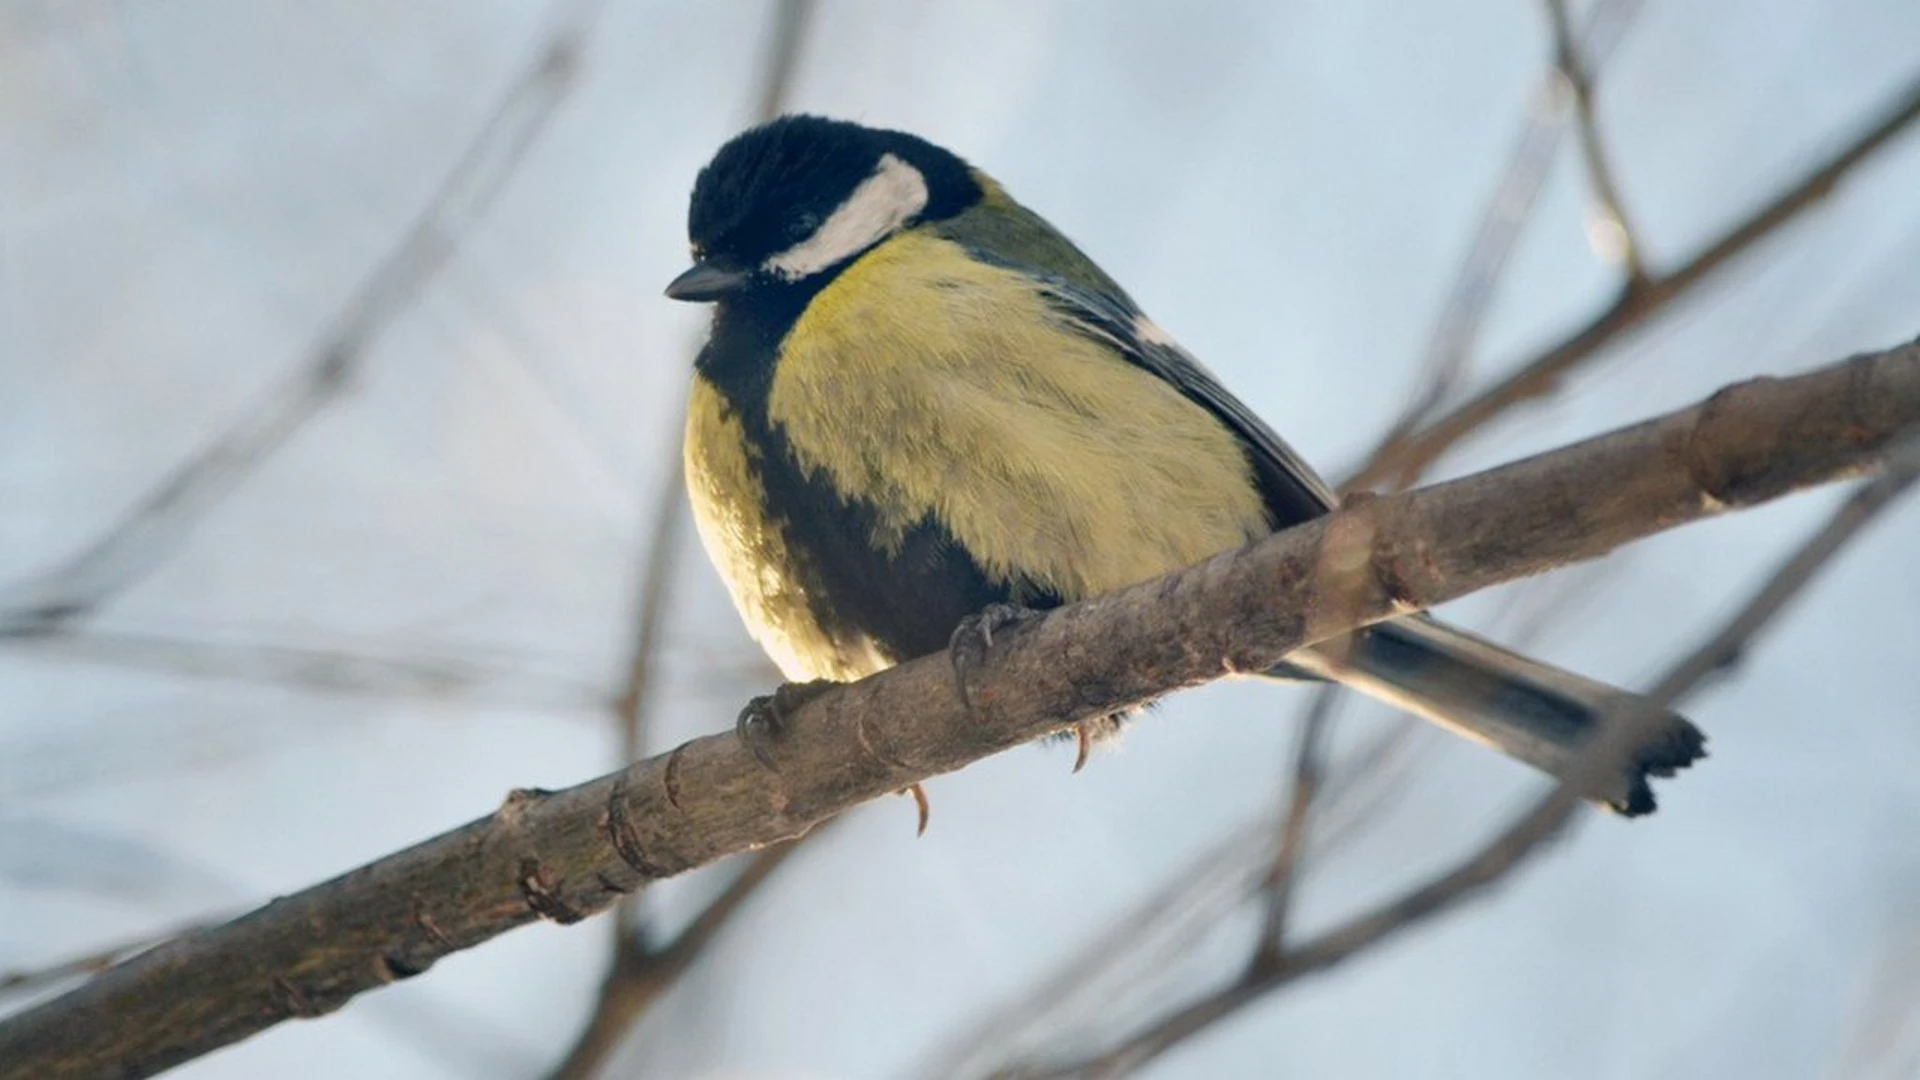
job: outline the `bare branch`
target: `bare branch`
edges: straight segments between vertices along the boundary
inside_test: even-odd
[[[1230,922],[1246,902],[1265,896],[1271,918],[1271,883],[1280,858],[1293,792],[1284,792],[1277,808],[1231,830],[1225,840],[1167,875],[1168,884],[1116,920],[1055,973],[956,1034],[918,1075],[973,1076],[990,1074],[1010,1063],[1043,1059],[1063,1045],[1097,1045],[1111,1040],[1101,1032],[1125,1032],[1160,1010],[1165,999],[1193,975],[1179,961],[1196,953],[1198,940]],[[1397,714],[1366,743],[1329,766],[1312,801],[1311,827],[1305,830],[1301,857],[1343,851],[1352,837],[1387,806],[1410,792],[1411,749],[1443,735],[1407,714]],[[1617,558],[1570,569],[1502,606],[1520,608],[1524,620],[1503,638],[1518,648],[1538,635],[1545,610],[1564,610],[1572,593],[1592,591],[1621,560]],[[1315,693],[1297,723],[1322,703]],[[1335,702],[1352,702],[1352,692],[1339,692]],[[1538,601],[1557,594],[1561,600],[1549,604]],[[1279,939],[1269,931],[1262,944]]]
[[[1411,483],[1449,448],[1495,417],[1520,404],[1552,393],[1563,377],[1600,353],[1605,347],[1683,297],[1715,273],[1826,197],[1851,171],[1920,119],[1920,76],[1909,82],[1875,121],[1842,150],[1784,190],[1780,195],[1672,271],[1654,275],[1640,288],[1625,290],[1612,305],[1570,336],[1526,362],[1502,380],[1417,431],[1385,441],[1342,486],[1346,491],[1385,485],[1398,488]]]
[[[1567,101],[1556,76],[1550,75],[1533,95],[1526,122],[1509,155],[1508,162],[1483,211],[1473,240],[1442,307],[1421,366],[1423,376],[1406,406],[1381,441],[1388,446],[1406,438],[1424,424],[1466,376],[1475,343],[1513,249],[1531,218],[1553,163],[1564,131]],[[1596,70],[1621,39],[1640,8],[1641,0],[1597,0],[1591,11],[1583,41],[1589,71]]]
[[[1343,961],[1416,924],[1452,908],[1508,874],[1562,828],[1571,817],[1584,783],[1602,776],[1634,744],[1638,729],[1657,719],[1653,706],[1669,704],[1702,687],[1713,674],[1724,669],[1865,525],[1920,479],[1920,439],[1909,435],[1890,451],[1885,471],[1865,484],[1788,560],[1772,574],[1735,616],[1658,680],[1633,716],[1617,716],[1556,789],[1470,858],[1375,911],[1334,929],[1296,950],[1275,950],[1272,936],[1262,941],[1247,972],[1230,984],[1181,1009],[1095,1057],[1063,1067],[1010,1074],[1025,1078],[1114,1077],[1133,1071],[1187,1039],[1278,988]]]
[[[197,931],[214,923],[210,920],[198,920],[190,924],[116,943],[87,953],[37,967],[0,972],[0,996],[30,993],[65,979],[95,973],[183,934]]]
[[[812,699],[791,717],[768,770],[731,733],[711,735],[565,791],[515,790],[498,812],[205,932],[164,945],[0,1024],[0,1058],[37,1077],[96,1073],[111,1063],[123,1076],[147,1075],[295,1016],[321,1016],[368,989],[422,972],[439,958],[540,918],[576,922],[649,883],[737,853],[795,838],[847,808],[1096,717],[1233,672],[1265,670],[1301,646],[1497,584],[1596,556],[1653,533],[1871,469],[1898,434],[1920,420],[1920,341],[1788,379],[1759,379],[1731,386],[1689,409],[1468,478],[1356,505],[1168,576],[1050,612],[999,638],[967,706],[958,699],[947,656],[928,656]],[[1446,903],[1487,876],[1504,847],[1406,901],[1288,953],[1287,972],[1323,967]],[[1354,535],[1371,537],[1372,580],[1335,614],[1313,604],[1326,545]],[[1510,829],[1508,846],[1531,844],[1557,822],[1543,815]],[[1591,776],[1579,766],[1548,808],[1563,816]],[[1594,742],[1610,754],[1622,734],[1610,730]]]
[[[659,951],[648,946],[643,932],[639,895],[624,896],[616,906],[613,933],[613,955],[593,1008],[580,1034],[550,1076],[555,1080],[585,1080],[595,1074],[626,1033],[689,965],[697,954],[795,846],[791,843],[760,852],[742,873],[671,946]],[[653,527],[635,601],[635,632],[625,684],[616,702],[621,765],[636,761],[645,752],[644,724],[654,670],[664,637],[669,588],[677,566],[686,505],[679,431],[670,429],[660,460],[668,463],[651,518]],[[776,5],[761,81],[757,120],[770,120],[784,110],[814,7],[813,0],[784,0]]]
[[[651,951],[631,947],[618,950],[586,1025],[561,1062],[548,1075],[551,1080],[580,1080],[595,1075],[629,1030],[684,973],[703,950],[798,846],[798,840],[767,848],[751,856],[745,868],[668,947]]]
[[[1323,774],[1322,748],[1329,720],[1343,693],[1337,685],[1330,684],[1317,689],[1300,728],[1293,754],[1292,782],[1275,861],[1267,881],[1268,900],[1265,929],[1260,947],[1261,953],[1278,956],[1284,947],[1286,924],[1301,857],[1305,847],[1313,802],[1318,796]]]
[[[647,557],[639,575],[635,608],[635,631],[626,678],[613,708],[618,728],[618,763],[624,765],[639,759],[645,750],[644,723],[655,665],[663,641],[670,586],[681,548],[679,540],[684,502],[681,471],[677,466],[670,467],[656,499]],[[621,968],[620,955],[637,948],[640,925],[638,897],[626,897],[615,910],[614,972]],[[671,450],[678,450],[678,431],[673,432]],[[681,455],[672,452],[665,459],[677,463]]]
[[[319,693],[401,698],[442,698],[461,694],[482,703],[572,709],[601,707],[605,689],[553,673],[499,666],[457,656],[367,652],[289,642],[228,642],[92,629],[0,640],[0,645],[54,661],[128,668],[189,677],[239,680],[304,689]]]
[[[516,78],[408,230],[357,287],[311,354],[291,376],[243,411],[236,423],[175,467],[96,540],[41,577],[10,588],[0,600],[0,637],[50,633],[84,618],[159,566],[206,512],[240,484],[349,387],[376,340],[442,268],[466,230],[486,212],[575,83],[582,49],[603,0],[564,0],[564,14],[530,66]]]
[[[1776,571],[1733,619],[1662,679],[1658,692],[1671,689],[1674,696],[1705,684],[1738,663],[1749,644],[1861,530],[1920,479],[1920,439],[1910,435],[1890,452],[1888,463],[1880,475],[1862,485],[1799,550]]]
[[[1588,240],[1598,256],[1623,270],[1627,292],[1643,287],[1648,278],[1637,235],[1624,209],[1606,149],[1599,134],[1592,72],[1572,29],[1567,0],[1545,0],[1554,42],[1556,70],[1567,94],[1572,99],[1582,154],[1594,202]]]

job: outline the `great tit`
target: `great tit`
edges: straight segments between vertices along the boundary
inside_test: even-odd
[[[982,610],[1046,609],[1155,577],[1332,510],[1336,493],[1286,443],[1142,312],[1124,290],[1062,234],[957,155],[911,134],[796,114],[751,129],[727,142],[696,177],[687,225],[695,264],[667,287],[668,297],[714,304],[710,336],[695,361],[684,446],[687,482],[699,534],[750,632],[790,681],[853,680],[946,647],[958,626]],[[1342,642],[1297,652],[1274,676],[1336,680],[1550,772],[1561,772],[1626,692],[1538,662],[1422,615],[1381,623]],[[1660,730],[1597,799],[1630,816],[1654,809],[1647,777],[1668,775],[1703,755],[1704,736],[1682,717],[1665,712]]]

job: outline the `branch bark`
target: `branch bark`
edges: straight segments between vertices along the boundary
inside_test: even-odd
[[[629,895],[616,905],[613,930],[613,955],[590,1014],[548,1080],[587,1080],[597,1074],[628,1032],[691,965],[708,942],[768,879],[794,847],[790,845],[762,850],[694,923],[668,946],[656,948],[647,939],[638,895]],[[619,764],[630,764],[644,753],[646,720],[655,667],[665,634],[669,590],[676,574],[687,507],[679,429],[671,429],[660,459],[668,463],[652,516],[654,525],[635,600],[636,629],[626,682],[614,709],[619,727]],[[816,5],[814,0],[781,0],[773,10],[767,51],[762,67],[756,122],[771,121],[784,111]]]
[[[1061,1066],[996,1071],[994,1080],[1107,1080],[1132,1073],[1189,1038],[1230,1017],[1262,996],[1351,958],[1459,904],[1503,878],[1540,849],[1569,821],[1577,804],[1578,778],[1572,774],[1473,855],[1393,901],[1340,925],[1295,950],[1271,937],[1260,942],[1241,977],[1145,1028],[1099,1055]],[[1766,581],[1765,585],[1717,632],[1673,665],[1651,689],[1636,716],[1631,708],[1585,750],[1573,771],[1602,775],[1619,751],[1632,746],[1633,728],[1658,719],[1647,703],[1669,705],[1692,693],[1732,662],[1763,628],[1786,607],[1860,530],[1920,480],[1920,439],[1908,433],[1892,451],[1885,471],[1859,488],[1834,516]]]
[[[570,923],[602,910],[636,888],[732,854],[794,838],[841,811],[1071,725],[1228,674],[1263,671],[1301,645],[1608,551],[1655,532],[1872,469],[1891,440],[1920,420],[1920,341],[1792,378],[1744,381],[1676,413],[1475,476],[1354,506],[1163,578],[1053,612],[998,639],[966,710],[958,699],[946,657],[930,656],[824,695],[797,711],[766,769],[730,733],[706,737],[565,791],[515,790],[497,812],[210,930],[155,949],[0,1025],[0,1061],[9,1077],[146,1076],[296,1016],[323,1016],[365,990],[420,973],[441,957],[542,917]],[[1338,603],[1326,604],[1316,569],[1338,567]],[[1342,550],[1351,537],[1366,537],[1364,550]]]

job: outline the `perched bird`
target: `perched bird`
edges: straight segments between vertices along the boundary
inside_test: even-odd
[[[696,361],[683,453],[698,532],[751,633],[790,680],[852,680],[946,647],[962,623],[990,631],[1013,610],[1050,608],[1154,577],[1331,511],[1335,492],[1280,438],[1144,314],[1117,284],[1063,235],[955,154],[910,134],[798,114],[752,128],[724,145],[696,179],[688,219],[694,265],[666,288],[673,299],[714,303],[710,336]],[[1296,654],[1274,676],[1337,680],[1551,772],[1562,770],[1626,692],[1535,661],[1424,616],[1407,616]],[[1647,777],[1669,775],[1703,754],[1702,733],[1671,713],[1620,776],[1593,796],[1630,816],[1654,809]]]

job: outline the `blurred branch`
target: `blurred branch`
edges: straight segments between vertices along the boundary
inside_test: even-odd
[[[585,1080],[595,1075],[626,1033],[690,965],[699,952],[792,851],[797,841],[760,851],[724,892],[670,946],[650,947],[642,925],[639,895],[627,895],[616,904],[611,961],[584,1027],[551,1075],[552,1080]],[[681,432],[670,426],[660,460],[668,464],[651,516],[653,527],[635,601],[635,631],[626,680],[615,709],[619,727],[619,765],[629,765],[644,753],[646,712],[658,655],[663,643],[669,589],[678,561],[685,505]],[[814,8],[813,0],[782,0],[776,6],[757,99],[757,121],[770,120],[784,111]]]
[[[939,1074],[967,1075],[982,1047],[1001,1052],[1018,1043],[1024,1032],[1058,1024],[1048,1020],[1085,995],[1107,1012],[1113,989],[1122,978],[1132,990],[1169,970],[1163,958],[1145,957],[1161,939],[1185,943],[1184,923],[1207,924],[1225,915],[1195,899],[1219,895],[1212,879],[1237,867],[1251,850],[1272,864],[1264,876],[1246,878],[1235,896],[1268,892],[1268,941],[1278,943],[1289,903],[1295,863],[1309,838],[1314,843],[1356,830],[1393,790],[1397,760],[1420,727],[1404,717],[1342,768],[1326,796],[1367,795],[1331,809],[1347,811],[1327,830],[1307,830],[1307,803],[1328,800],[1299,783],[1306,759],[1297,757],[1276,846],[1267,827],[1237,830],[1230,841],[1174,874],[1169,890],[1147,900],[1054,977],[958,1039]],[[1510,252],[1529,219],[1557,151],[1568,104],[1561,76],[1554,72],[1538,89],[1499,183],[1484,210],[1474,240],[1431,337],[1421,380],[1404,411],[1375,446],[1374,454],[1417,428],[1464,375],[1472,346]],[[1584,37],[1588,76],[1617,45],[1640,9],[1640,0],[1598,0],[1591,7]],[[1299,722],[1305,728],[1332,710],[1346,693],[1336,685],[1318,688]]]
[[[630,1030],[689,967],[726,924],[799,845],[797,840],[773,846],[751,856],[743,870],[691,925],[665,947],[650,949],[631,947],[617,949],[587,1024],[561,1062],[548,1075],[551,1080],[572,1080],[594,1076]]]
[[[506,669],[456,657],[409,656],[394,652],[362,652],[283,643],[205,641],[150,634],[72,629],[55,635],[0,639],[0,645],[56,661],[138,669],[191,677],[234,679],[328,693],[387,697],[440,698],[466,694],[492,703],[574,709],[599,706],[605,690],[551,674]]]
[[[1878,477],[1862,485],[1796,553],[1780,566],[1734,618],[1665,676],[1661,685],[1675,687],[1674,694],[1693,690],[1737,665],[1751,642],[1858,533],[1920,478],[1920,438],[1910,435],[1890,451],[1888,463]]]
[[[440,958],[542,917],[566,924],[607,909],[621,896],[725,856],[793,839],[847,808],[1069,727],[1232,672],[1265,670],[1303,645],[1605,552],[1657,532],[1872,469],[1901,432],[1920,421],[1920,341],[1794,377],[1736,383],[1689,409],[1464,479],[1361,503],[1162,578],[1055,610],[998,638],[966,706],[959,700],[947,655],[927,656],[815,697],[789,717],[768,769],[731,733],[705,736],[601,778],[561,791],[515,790],[497,812],[207,931],[155,948],[61,996],[0,1022],[0,1057],[24,1075],[152,1074],[295,1016],[322,1016],[370,988],[423,972]],[[1240,992],[1249,995],[1334,962],[1445,906],[1503,870],[1555,829],[1639,725],[1622,722],[1605,731],[1551,800],[1480,856],[1396,904],[1290,951]],[[1370,568],[1365,586],[1334,614],[1313,601],[1326,594],[1315,570],[1359,562]],[[1364,557],[1326,550],[1355,535],[1369,538]]]
[[[1486,205],[1466,257],[1443,304],[1421,365],[1422,380],[1382,440],[1382,445],[1393,445],[1414,433],[1453,392],[1467,373],[1473,348],[1515,244],[1529,222],[1556,157],[1567,114],[1568,97],[1557,73],[1550,73],[1533,95],[1525,124],[1508,157],[1507,164]],[[1641,0],[1595,0],[1587,21],[1583,44],[1589,74],[1598,69],[1620,41],[1640,9]]]
[[[1638,287],[1628,287],[1612,305],[1575,333],[1526,362],[1502,380],[1419,429],[1386,441],[1342,486],[1346,491],[1380,486],[1401,487],[1411,483],[1447,449],[1495,417],[1520,404],[1553,393],[1563,377],[1601,352],[1607,345],[1674,303],[1743,253],[1790,222],[1830,193],[1850,172],[1920,118],[1920,76],[1904,87],[1880,117],[1842,150],[1783,191],[1780,195],[1672,271],[1653,274]]]
[[[1625,276],[1625,289],[1629,293],[1644,286],[1648,278],[1637,235],[1626,213],[1597,124],[1593,75],[1572,29],[1567,0],[1545,0],[1554,42],[1556,72],[1567,95],[1571,96],[1582,155],[1595,205],[1589,227],[1589,240],[1597,254],[1611,263],[1620,266]]]
[[[1907,1080],[1920,1073],[1920,903],[1909,882],[1888,899],[1893,910],[1891,919],[1868,954],[1845,1013],[1844,1034],[1818,1075],[1831,1080]]]
[[[1264,812],[1230,831],[1221,841],[1166,876],[1166,884],[1098,934],[1055,972],[958,1034],[912,1075],[972,1076],[1061,1043],[1063,1030],[1089,1019],[1107,1026],[1126,1014],[1134,999],[1158,1001],[1168,980],[1180,978],[1181,961],[1198,952],[1201,939],[1227,921],[1249,896],[1258,896],[1272,879],[1286,825],[1283,812]],[[1410,717],[1398,717],[1356,751],[1329,769],[1314,799],[1314,828],[1307,831],[1305,856],[1336,849],[1399,787],[1399,765],[1417,730],[1432,731]],[[1351,701],[1350,694],[1338,693],[1335,702]]]
[[[214,920],[199,920],[176,928],[146,935],[41,966],[0,972],[0,996],[30,993],[68,978],[96,973],[183,934],[194,932],[213,924]]]
[[[328,405],[341,397],[361,368],[373,344],[443,267],[465,231],[486,212],[575,84],[583,46],[603,0],[565,0],[565,12],[531,64],[513,82],[408,230],[353,292],[318,345],[295,373],[242,412],[236,423],[171,470],[102,535],[44,576],[12,587],[0,600],[0,637],[52,633],[90,615],[160,565],[207,512],[261,466]]]
[[[1328,684],[1317,689],[1299,730],[1293,754],[1292,780],[1275,861],[1266,883],[1268,902],[1261,948],[1278,950],[1284,941],[1286,925],[1301,858],[1307,842],[1310,815],[1322,781],[1325,731],[1342,693],[1336,684]]]
[[[1635,745],[1637,730],[1658,719],[1657,707],[1674,703],[1733,662],[1747,646],[1871,520],[1920,479],[1920,439],[1908,435],[1892,448],[1882,474],[1864,483],[1813,537],[1767,578],[1745,605],[1717,632],[1667,670],[1639,705],[1617,714],[1555,789],[1469,858],[1373,912],[1354,919],[1296,948],[1264,937],[1243,974],[1237,980],[1180,1009],[1094,1057],[1065,1066],[1002,1074],[1027,1080],[1118,1077],[1131,1072],[1254,1001],[1302,977],[1329,968],[1455,906],[1507,875],[1563,828],[1577,806],[1584,785],[1606,774]]]
[[[777,0],[760,83],[755,122],[766,122],[778,117],[786,110],[808,29],[815,14],[815,0]]]
[[[644,752],[646,711],[658,656],[663,643],[670,588],[681,549],[679,538],[684,503],[681,470],[671,465],[656,498],[646,559],[639,575],[634,620],[636,628],[624,684],[613,706],[618,728],[618,764],[625,765],[639,759]],[[626,939],[638,931],[637,898],[628,898],[616,913],[616,950],[627,947]],[[674,429],[671,449],[677,450],[681,435]],[[678,462],[678,452],[668,455],[664,460]]]

